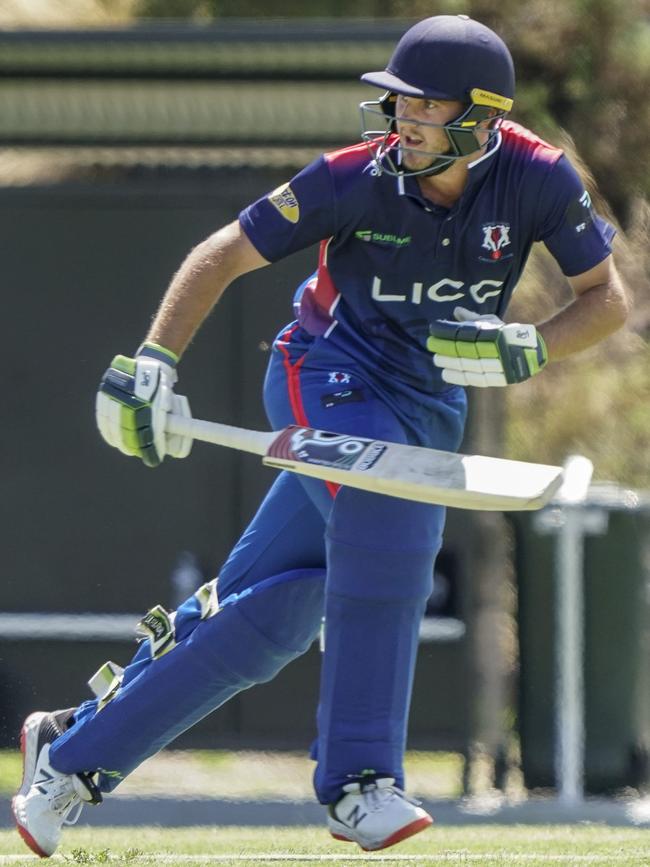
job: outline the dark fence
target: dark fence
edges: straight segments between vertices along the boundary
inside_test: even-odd
[[[407,22],[224,22],[211,26],[166,27],[153,25],[90,31],[0,31],[0,144],[24,146],[63,144],[134,144],[177,145],[278,144],[287,148],[306,143],[322,146],[343,144],[359,136],[358,101],[377,90],[359,82],[360,73],[384,67],[396,41],[407,26]]]

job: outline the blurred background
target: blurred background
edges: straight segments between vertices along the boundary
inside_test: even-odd
[[[6,372],[0,606],[0,746],[14,747],[21,718],[33,708],[78,704],[88,676],[108,657],[123,665],[131,656],[134,621],[157,601],[169,608],[216,573],[274,475],[253,457],[199,445],[184,463],[169,460],[154,473],[104,446],[94,428],[93,403],[97,382],[114,353],[135,351],[173,271],[191,247],[259,196],[281,184],[320,152],[359,141],[358,103],[373,92],[357,80],[363,71],[383,68],[398,37],[418,18],[445,13],[467,13],[499,31],[513,52],[519,78],[513,118],[571,153],[602,213],[617,225],[616,258],[634,297],[633,315],[622,333],[504,394],[472,395],[473,413],[463,450],[559,464],[572,452],[588,456],[597,468],[589,506],[605,516],[604,529],[584,536],[585,771],[588,792],[642,790],[650,778],[650,348],[650,207],[650,8],[646,0],[430,0],[357,0],[354,5],[332,0],[0,0],[0,223]],[[554,787],[557,534],[528,515],[462,514],[453,510],[423,631],[410,734],[411,748],[457,754],[464,792],[471,789],[475,763],[487,764],[489,784],[502,789],[514,768],[528,789]],[[188,394],[196,416],[265,429],[259,394],[270,342],[289,317],[292,290],[316,265],[315,249],[243,279],[229,291],[182,361],[180,391]],[[245,692],[182,738],[179,747],[307,749],[313,735],[319,658],[315,647],[271,684]],[[551,256],[536,247],[513,305],[511,320],[537,321],[570,298]]]

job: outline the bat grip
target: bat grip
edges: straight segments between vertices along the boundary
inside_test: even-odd
[[[187,437],[200,441],[244,451],[260,455],[265,455],[268,448],[278,434],[249,430],[229,425],[181,416],[173,413],[169,413],[166,422],[166,434]]]

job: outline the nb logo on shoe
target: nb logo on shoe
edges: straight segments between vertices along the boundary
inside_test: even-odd
[[[358,804],[345,818],[346,823],[350,825],[355,828],[366,818],[368,814],[366,812],[362,812],[361,808]]]
[[[45,786],[49,783],[54,779],[53,775],[49,774],[45,769],[41,769],[41,775],[42,775],[39,779],[34,781],[34,784],[37,788],[42,795],[47,793]]]

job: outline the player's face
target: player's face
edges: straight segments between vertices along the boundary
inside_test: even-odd
[[[402,152],[402,163],[409,171],[417,171],[427,168],[435,159],[433,155],[446,153],[449,149],[449,141],[445,132],[440,127],[458,117],[465,110],[461,101],[426,99],[397,95],[395,114]]]

